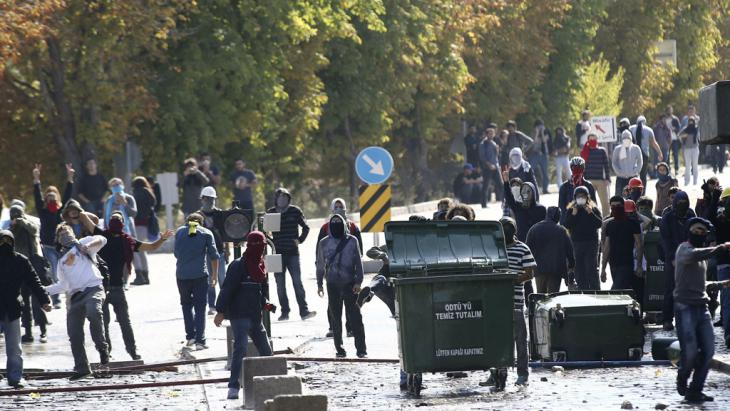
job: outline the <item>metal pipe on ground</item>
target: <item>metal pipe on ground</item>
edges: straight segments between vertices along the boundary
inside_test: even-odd
[[[566,368],[612,368],[623,367],[646,366],[668,366],[672,365],[670,360],[656,360],[634,361],[627,360],[625,361],[575,361],[553,362],[530,362],[528,366],[535,368],[546,368],[556,366],[560,366]]]
[[[126,389],[153,388],[158,387],[173,386],[196,385],[228,382],[229,378],[215,378],[213,379],[190,380],[174,381],[166,381],[146,383],[119,384],[61,387],[54,387],[0,391],[0,397],[5,396],[27,395],[35,393],[40,394],[58,393],[79,392],[102,391]]]

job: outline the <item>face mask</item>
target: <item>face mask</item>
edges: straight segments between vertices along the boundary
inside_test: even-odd
[[[64,230],[59,233],[58,239],[58,243],[63,247],[69,249],[73,247],[77,244],[77,240],[75,236],[67,230]]]
[[[60,208],[57,202],[53,201],[49,201],[46,206],[47,210],[52,213],[54,213],[54,214],[58,212]]]
[[[587,199],[583,197],[578,197],[580,198],[576,198],[576,204],[580,206],[582,206],[586,205]]]
[[[642,193],[640,189],[633,189],[630,193],[630,198],[635,202],[640,198]]]
[[[190,221],[188,224],[188,235],[191,237],[195,236],[197,234],[197,230],[199,223],[196,221]]]
[[[110,220],[109,225],[109,231],[116,234],[121,234],[123,230],[124,225],[122,221],[120,219],[114,218]]]
[[[622,219],[626,217],[624,207],[621,205],[612,205],[611,208],[611,216],[618,220]]]
[[[337,220],[330,222],[329,229],[330,233],[332,237],[338,239],[342,239],[344,236],[344,225],[341,220],[337,219]]]
[[[683,216],[687,213],[689,207],[689,203],[687,202],[682,201],[677,203],[676,207],[678,215]]]
[[[510,188],[515,201],[520,203],[522,202],[521,191],[521,190],[519,186],[515,186]]]
[[[119,194],[123,192],[124,190],[124,186],[122,185],[116,185],[111,188],[111,192],[114,194]]]
[[[336,207],[335,209],[334,207],[333,213],[340,216],[344,218],[346,215],[346,210],[340,207]]]
[[[507,244],[510,244],[514,242],[515,230],[515,228],[510,224],[505,224],[507,225],[503,225],[503,228],[505,236],[505,240]]]
[[[201,206],[202,210],[207,211],[211,211],[215,208],[216,199],[209,197],[203,197],[201,200]]]
[[[701,234],[695,234],[690,232],[688,239],[689,243],[694,247],[703,247],[706,243],[707,235],[705,234],[699,235]]]
[[[648,218],[652,218],[653,217],[652,212],[650,209],[642,208],[640,209],[639,210],[639,214],[640,214]]]
[[[0,256],[8,256],[12,255],[14,250],[14,246],[12,244],[4,243],[0,245]]]
[[[623,147],[626,148],[630,148],[632,143],[633,142],[629,139],[624,139],[622,142]]]
[[[285,195],[281,195],[276,199],[276,204],[277,208],[282,209],[288,207],[289,203],[289,198]]]

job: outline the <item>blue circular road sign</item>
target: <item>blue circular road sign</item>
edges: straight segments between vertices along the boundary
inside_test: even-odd
[[[366,184],[381,184],[387,180],[392,174],[394,163],[392,156],[388,151],[380,147],[374,146],[363,149],[358,155],[355,162],[356,172],[359,178]]]

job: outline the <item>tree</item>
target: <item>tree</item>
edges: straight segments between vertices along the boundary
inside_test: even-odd
[[[597,115],[603,115],[616,116],[620,115],[623,104],[620,95],[623,84],[623,80],[624,70],[620,67],[617,72],[611,76],[609,63],[600,55],[597,60],[583,67],[579,72],[579,79],[577,85],[572,90],[570,95],[571,107],[570,115],[574,118],[580,118],[580,113],[584,110],[588,109]]]
[[[555,126],[564,126],[576,120],[574,107],[577,103],[571,99],[579,85],[585,86],[585,70],[589,63],[597,60],[594,51],[594,40],[600,25],[607,16],[606,9],[609,0],[578,0],[571,2],[569,9],[560,22],[560,27],[556,29],[552,35],[553,50],[549,56],[549,63],[544,81],[540,87],[543,105],[546,113],[549,117],[546,121]]]

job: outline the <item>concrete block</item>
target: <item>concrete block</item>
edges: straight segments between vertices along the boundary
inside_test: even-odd
[[[265,411],[264,404],[266,400],[273,399],[280,395],[293,394],[302,394],[302,386],[300,377],[296,376],[258,376],[253,378],[253,389],[254,411]]]
[[[276,411],[327,411],[328,407],[328,397],[324,395],[280,395],[275,397],[274,402]]]
[[[227,362],[225,368],[226,370],[230,370],[232,354],[233,352],[233,345],[234,341],[232,328],[229,323],[226,322],[225,329],[226,327],[227,351]],[[247,352],[246,357],[257,357],[261,355],[253,342],[249,337],[248,339]]]
[[[244,404],[246,408],[253,408],[255,396],[253,390],[253,381],[254,377],[267,376],[279,376],[287,374],[287,363],[285,358],[269,356],[270,357],[247,357],[243,359],[241,382],[243,387],[244,397]]]

